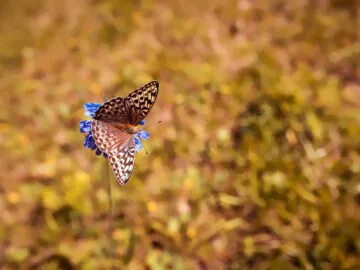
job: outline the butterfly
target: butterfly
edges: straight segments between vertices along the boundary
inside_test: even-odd
[[[113,172],[117,180],[121,185],[125,185],[128,181],[133,171],[135,156],[135,136],[138,132],[137,126],[141,123],[150,111],[156,100],[159,90],[159,83],[156,81],[152,81],[135,90],[125,97],[119,97],[113,98],[107,101],[101,106],[96,111],[91,124],[91,130],[96,144],[102,151],[108,155],[108,159]]]

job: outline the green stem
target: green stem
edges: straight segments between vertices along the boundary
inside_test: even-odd
[[[108,187],[108,200],[109,205],[108,216],[108,233],[109,249],[109,253],[111,264],[111,268],[112,270],[115,269],[114,266],[113,262],[114,258],[114,249],[112,236],[113,230],[113,213],[112,194],[111,181],[111,177],[108,164],[106,164],[107,168],[106,173],[107,171]]]

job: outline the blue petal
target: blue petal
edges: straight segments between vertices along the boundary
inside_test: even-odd
[[[96,144],[97,143],[94,143],[91,148],[91,150],[96,150],[94,149],[98,148]]]
[[[142,148],[142,144],[140,138],[139,139],[138,135],[135,134],[134,136],[135,140],[135,148],[136,152],[139,152]]]
[[[92,121],[90,120],[82,120],[84,121],[80,121],[80,132],[82,133],[86,133],[91,131],[91,125]]]
[[[145,124],[145,120],[143,120],[138,124],[140,125],[144,125]]]
[[[95,144],[94,138],[93,138],[91,133],[89,133],[86,137],[84,143],[84,147],[88,148],[92,148]]]
[[[87,116],[94,117],[97,110],[102,104],[96,103],[90,102],[92,103],[85,103],[84,105],[85,115]]]
[[[137,133],[140,137],[140,138],[145,140],[149,138],[150,136],[151,135],[147,132],[143,130],[139,130],[139,132]]]
[[[105,153],[103,153],[103,156],[106,158],[108,158],[108,155]]]
[[[101,155],[102,153],[102,152],[98,147],[96,150],[96,155]]]

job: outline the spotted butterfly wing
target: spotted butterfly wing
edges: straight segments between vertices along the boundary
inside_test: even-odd
[[[150,111],[156,100],[158,94],[159,86],[158,81],[153,81],[135,90],[124,99],[130,104],[131,110],[131,123],[135,125],[139,125],[139,124],[147,115]]]
[[[95,113],[94,119],[109,122],[113,122],[125,124],[129,124],[131,121],[131,105],[125,98],[117,97],[111,99],[107,101],[101,106],[98,109]]]
[[[121,185],[125,185],[128,181],[132,173],[134,165],[135,155],[135,144],[134,139],[132,136],[127,143],[121,148],[117,151],[110,151],[109,156],[109,160],[114,174],[117,180]]]
[[[92,121],[92,133],[95,140],[96,145],[100,148],[100,150],[106,153],[114,174],[118,182],[123,185],[126,184],[132,173],[134,165],[135,153],[135,149],[134,136],[123,131],[118,129],[109,123],[103,121],[97,120]]]
[[[95,119],[92,123],[92,132],[96,144],[102,151],[108,155],[110,164],[118,182],[123,185],[127,183],[132,173],[135,156],[135,148],[134,135],[121,129],[117,128],[118,124],[130,124],[136,126],[144,119],[151,109],[156,99],[158,93],[159,85],[157,81],[153,81],[137,89],[124,98],[118,97],[111,99],[98,108],[93,118]]]
[[[117,97],[109,100],[104,103],[95,113],[94,119],[101,120],[109,122],[114,122],[126,124],[131,124],[137,126],[147,115],[151,109],[156,100],[158,92],[159,86],[158,81],[151,81],[151,82],[135,90],[126,97],[125,98]]]

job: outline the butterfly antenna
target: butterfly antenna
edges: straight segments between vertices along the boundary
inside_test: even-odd
[[[147,154],[148,156],[148,152],[145,146],[144,142],[145,141],[141,139],[143,147],[144,147],[146,155]]]
[[[156,125],[162,123],[162,121],[159,121],[155,123],[148,126],[145,127],[148,128]]]
[[[143,138],[142,140],[140,136],[139,137],[146,153],[148,156],[148,152],[145,146]],[[161,123],[163,121],[159,121],[155,123],[148,126],[145,127],[148,128],[156,125]]]

